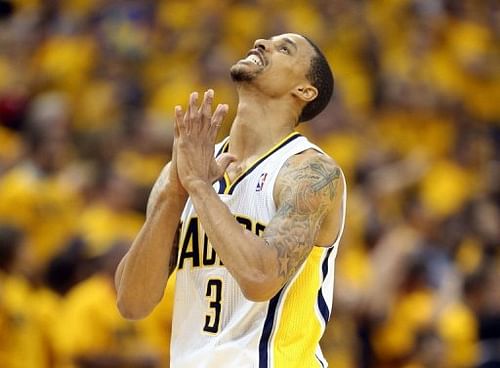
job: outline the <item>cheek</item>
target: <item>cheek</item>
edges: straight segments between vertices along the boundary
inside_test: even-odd
[[[271,71],[270,76],[270,81],[273,85],[277,86],[286,87],[292,84],[294,79],[294,77],[289,71],[283,70],[278,70],[274,71]]]
[[[262,85],[268,89],[274,92],[273,95],[281,95],[293,89],[299,79],[294,68],[278,67],[280,68],[271,68],[267,71],[265,76],[262,80]]]
[[[302,60],[291,59],[280,60],[279,65],[278,62],[276,66],[272,72],[290,84],[294,84],[299,83],[305,77],[306,73],[306,66]]]

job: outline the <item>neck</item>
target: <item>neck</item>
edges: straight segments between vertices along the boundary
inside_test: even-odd
[[[239,104],[238,102],[237,113],[232,125],[230,132],[230,152],[237,156],[238,161],[243,161],[262,154],[267,151],[283,138],[294,131],[295,124],[297,117],[297,113],[290,102],[286,100],[288,97],[278,98],[271,98],[249,89],[238,86]]]

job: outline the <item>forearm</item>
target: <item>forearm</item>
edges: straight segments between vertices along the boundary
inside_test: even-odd
[[[118,307],[125,317],[133,319],[141,318],[148,314],[161,299],[170,273],[169,263],[173,255],[174,240],[178,229],[180,217],[186,200],[186,196],[180,196],[176,193],[167,191],[162,193],[154,205],[144,224],[126,255],[122,260],[116,272],[115,281],[117,292]]]
[[[264,240],[246,229],[236,221],[229,209],[221,200],[209,184],[199,183],[190,190],[190,196],[201,223],[211,243],[227,269],[236,280],[247,298],[255,300],[263,300],[272,297],[281,285],[277,275],[276,252],[272,247],[268,247]]]

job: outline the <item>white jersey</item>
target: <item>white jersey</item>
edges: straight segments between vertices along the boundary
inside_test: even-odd
[[[182,215],[179,242],[179,255],[177,267],[171,347],[171,367],[178,368],[204,367],[229,368],[256,367],[261,368],[326,367],[327,363],[318,344],[332,309],[334,274],[334,263],[344,224],[346,195],[344,186],[340,233],[332,247],[315,247],[296,274],[271,300],[263,302],[252,302],[245,298],[235,280],[225,267],[208,240],[198,219],[192,202],[188,199]],[[296,131],[285,138],[258,160],[230,184],[227,177],[214,184],[214,188],[240,224],[260,237],[266,226],[275,214],[276,208],[273,198],[273,188],[280,169],[287,159],[294,155],[309,149],[321,150]],[[216,155],[228,150],[228,138],[216,146]]]

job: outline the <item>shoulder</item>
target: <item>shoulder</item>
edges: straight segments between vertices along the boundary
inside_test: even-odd
[[[323,183],[330,182],[341,178],[342,174],[340,168],[332,158],[323,153],[311,148],[294,155],[287,159],[280,171],[277,178],[277,184],[285,184],[291,181],[294,182],[304,180],[308,182],[314,182],[319,186]]]
[[[343,182],[341,169],[333,159],[327,155],[314,149],[308,149],[298,154],[294,155],[287,159],[280,171],[277,178],[274,193],[275,202],[278,208],[285,201],[291,197],[295,196],[299,196],[303,198],[312,206],[328,206],[339,199],[337,194],[343,192]]]
[[[336,162],[328,155],[313,148],[309,148],[305,150],[288,158],[283,166],[282,170],[284,173],[287,169],[290,170],[294,170],[298,168],[304,169],[305,168],[313,168],[319,165],[320,166],[330,171],[340,171],[340,169]]]

